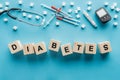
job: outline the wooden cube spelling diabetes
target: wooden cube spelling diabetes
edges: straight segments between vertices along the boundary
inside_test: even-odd
[[[47,52],[46,46],[44,42],[42,42],[35,44],[34,47],[36,55],[42,54]]]
[[[72,54],[72,48],[70,44],[71,43],[63,45],[61,47],[62,55],[65,56]]]
[[[23,45],[23,49],[24,55],[34,54],[34,44],[32,42],[31,44],[27,44]]]
[[[60,45],[61,42],[57,40],[52,40],[54,39],[50,40],[49,49],[49,50],[57,52],[59,51]]]
[[[73,51],[73,52],[83,54],[84,52],[84,43],[76,42],[74,42]]]
[[[96,54],[96,44],[90,44],[88,42],[85,46],[85,53],[88,54]]]
[[[112,51],[112,49],[109,41],[104,41],[106,42],[101,42],[98,44],[98,48],[99,48],[101,54],[108,53]]]
[[[12,54],[14,54],[21,51],[23,48],[21,42],[18,40],[17,40],[9,44],[8,45],[9,49]]]

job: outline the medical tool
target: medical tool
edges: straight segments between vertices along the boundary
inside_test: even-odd
[[[111,16],[110,15],[106,10],[106,9],[102,7],[98,9],[97,8],[96,12],[95,12],[98,17],[102,23],[105,23],[111,20]]]
[[[56,13],[57,12],[62,15],[64,15],[68,17],[72,17],[72,16],[63,11],[61,11],[61,8],[59,8],[57,9],[56,7],[52,6],[50,7],[44,4],[41,4],[41,6],[52,11]]]
[[[67,18],[58,14],[55,14],[57,19],[71,24],[76,26],[78,26],[80,22],[79,23],[76,23],[76,22],[72,21],[72,19],[69,18]],[[74,19],[73,20],[74,20]]]
[[[41,6],[50,10],[54,12],[57,19],[60,20],[61,20],[68,23],[78,26],[80,22],[80,21],[73,18],[72,17],[72,16],[62,11],[61,8],[57,8],[54,6],[52,6],[50,7],[44,4],[41,4]],[[46,23],[48,24],[44,27],[48,26],[49,23]],[[51,18],[50,21],[51,23]],[[49,22],[49,21],[48,20],[48,22]]]
[[[1,11],[0,14],[1,16],[3,13],[7,13],[7,15],[11,18],[20,22],[21,22],[34,26],[40,26],[44,25],[45,21],[44,15],[43,17],[41,14],[40,14],[29,11],[23,10],[19,8],[9,8],[11,9]],[[10,13],[14,11],[18,11],[21,12],[25,13],[23,12],[36,15],[40,16],[41,20],[40,24],[33,24],[29,22],[23,20],[17,17],[12,15],[12,14]]]
[[[83,11],[83,14],[90,23],[96,28],[97,28],[97,26],[95,22],[94,21],[86,11]]]
[[[42,27],[45,28],[52,22],[52,21],[55,17],[55,14],[53,14],[53,16],[47,21],[49,22],[46,22],[45,26]]]

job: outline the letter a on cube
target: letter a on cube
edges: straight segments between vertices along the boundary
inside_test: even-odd
[[[34,47],[36,54],[37,55],[47,52],[46,46],[44,42],[42,42],[35,44]]]

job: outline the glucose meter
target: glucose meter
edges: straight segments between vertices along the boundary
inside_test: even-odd
[[[97,12],[95,12],[98,17],[102,23],[105,23],[111,20],[111,16],[110,15],[106,10],[106,9],[102,7],[97,10],[95,11]]]

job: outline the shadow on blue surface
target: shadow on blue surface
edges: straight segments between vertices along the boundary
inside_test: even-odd
[[[98,57],[100,57],[100,60],[107,60],[109,56],[109,53],[103,54],[97,54],[93,55],[89,54],[82,54],[74,53],[70,55],[66,56],[62,56],[61,51],[59,52],[49,51],[49,55],[51,56],[46,55],[48,54],[46,53],[38,55],[34,54],[24,56],[22,51],[18,53],[10,56],[12,56],[12,59],[14,59],[14,61],[19,61],[20,60],[30,62],[36,62],[34,61],[38,62],[37,61],[43,62],[49,57],[53,60],[57,60],[58,62],[58,60],[65,63],[65,62],[78,61],[82,60],[83,57],[83,61],[86,62],[90,62],[95,60],[97,60],[93,58]]]

